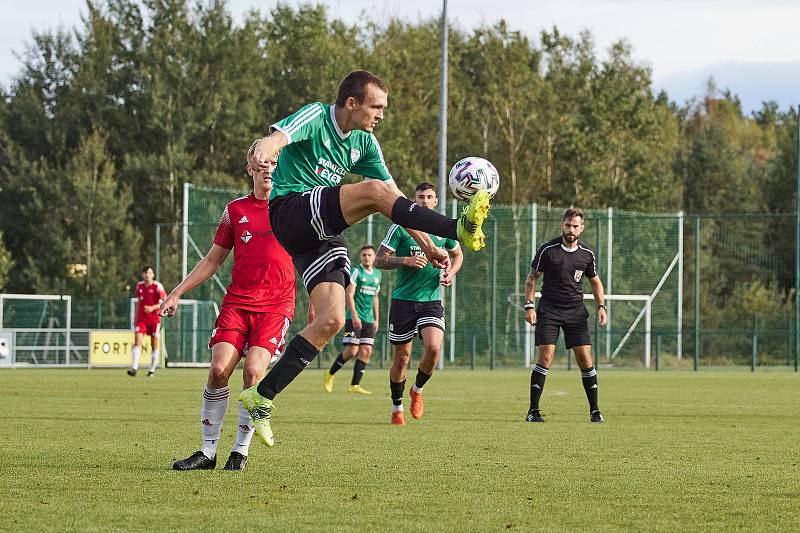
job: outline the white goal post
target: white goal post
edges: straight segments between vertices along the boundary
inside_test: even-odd
[[[625,345],[643,317],[645,321],[644,345],[642,362],[645,368],[650,368],[651,358],[652,335],[651,330],[652,323],[651,321],[652,295],[617,295],[605,294],[605,300],[610,301],[644,302],[642,310],[637,317],[631,324],[622,339],[611,354],[610,358],[613,359]],[[526,367],[530,367],[534,357],[534,331],[533,327],[526,323],[525,348],[525,363]],[[583,294],[583,300],[594,300],[594,294]],[[541,293],[537,291],[535,294],[536,298],[541,298]]]

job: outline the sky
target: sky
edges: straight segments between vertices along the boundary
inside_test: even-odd
[[[703,94],[706,81],[712,76],[720,89],[729,89],[740,97],[745,111],[759,109],[763,100],[776,100],[782,109],[800,103],[800,41],[796,27],[800,21],[800,0],[585,0],[448,0],[449,20],[464,30],[506,19],[511,29],[518,30],[535,39],[540,31],[556,26],[564,33],[575,35],[586,28],[592,32],[599,51],[605,51],[611,43],[624,38],[632,44],[635,58],[653,69],[654,89],[665,89],[673,101],[681,102]],[[7,87],[21,66],[13,52],[21,53],[31,40],[31,32],[78,25],[85,0],[38,0],[34,2],[0,0],[0,85]],[[351,22],[359,21],[365,11],[373,20],[379,16],[398,16],[412,21],[440,16],[442,1],[433,0],[322,0],[336,17]],[[227,0],[236,21],[252,6],[266,12],[277,4],[277,0]],[[289,0],[288,4],[297,5],[299,1]]]

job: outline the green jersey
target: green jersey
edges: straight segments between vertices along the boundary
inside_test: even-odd
[[[288,117],[272,125],[271,129],[282,132],[290,143],[280,152],[279,163],[272,176],[273,185],[271,199],[293,192],[303,193],[317,186],[336,186],[348,172],[358,174],[366,178],[390,181],[392,177],[386,167],[378,141],[371,133],[358,130],[343,133],[335,120],[334,107],[315,102],[307,105]]]
[[[424,268],[398,267],[391,298],[419,302],[427,302],[441,300],[440,287],[440,275],[442,270],[434,268],[430,262]],[[394,224],[390,228],[381,245],[391,250],[399,257],[407,257],[424,254],[422,250],[404,228]],[[449,251],[455,250],[458,246],[458,241],[443,238],[430,234],[430,238],[437,247],[442,247]]]
[[[374,306],[374,296],[379,292],[382,275],[380,271],[373,267],[371,272],[366,270],[367,269],[358,263],[351,271],[351,282],[356,286],[354,297],[355,308],[359,319],[365,323],[375,323]],[[346,319],[351,319],[351,313],[348,305],[346,308]]]

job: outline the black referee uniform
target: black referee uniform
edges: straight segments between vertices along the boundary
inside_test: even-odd
[[[583,303],[583,295],[581,285],[584,277],[592,278],[597,276],[596,256],[592,249],[578,239],[576,248],[568,249],[563,245],[562,238],[558,237],[546,243],[539,248],[531,264],[531,271],[543,272],[543,283],[537,309],[535,337],[535,345],[556,344],[560,328],[564,331],[566,348],[570,350],[573,346],[592,345],[588,327],[588,312]]]

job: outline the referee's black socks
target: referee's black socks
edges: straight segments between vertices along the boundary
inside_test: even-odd
[[[257,390],[260,395],[271,400],[299,375],[314,358],[318,355],[319,351],[302,336],[296,335],[287,345],[283,355],[268,374],[258,385]]]
[[[598,395],[597,372],[595,368],[592,366],[585,369],[581,369],[582,382],[585,390],[590,407],[590,412],[599,410],[598,403]]]
[[[535,364],[532,369],[531,378],[530,401],[530,410],[539,410],[539,402],[542,394],[545,381],[548,371],[548,369],[538,364]]]
[[[399,197],[394,203],[391,214],[391,221],[402,227],[423,231],[429,233],[445,238],[457,240],[457,220],[449,218],[433,210],[422,207],[405,197]]]

